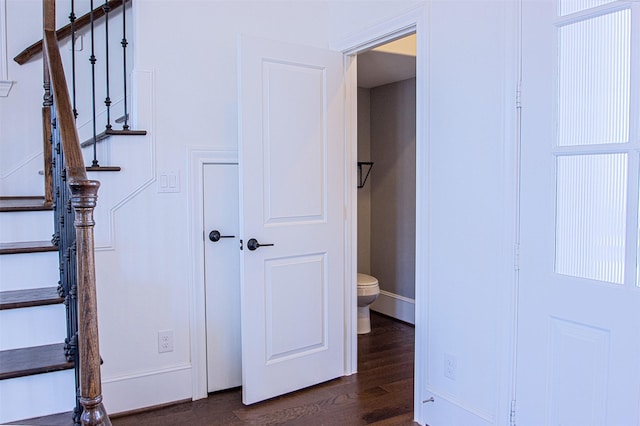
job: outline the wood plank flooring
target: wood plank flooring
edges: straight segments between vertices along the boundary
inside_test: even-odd
[[[413,420],[414,330],[411,326],[372,312],[372,332],[358,337],[359,353],[357,374],[337,379],[284,396],[250,406],[244,406],[241,401],[241,388],[212,394],[206,399],[181,403],[132,414],[111,416],[113,426],[138,426],[143,425],[164,426],[255,425],[302,425],[309,426],[330,425],[343,426],[360,425],[399,426],[416,425]],[[30,422],[35,425],[44,423]]]
[[[388,426],[413,425],[413,398],[414,328],[381,315],[372,314],[372,332],[358,338],[359,347],[358,374],[341,378],[284,396],[250,406],[242,406],[240,389],[210,395],[207,399],[179,404],[149,412],[112,418],[113,426],[154,425],[160,426],[179,425],[201,426],[210,425],[368,425]]]

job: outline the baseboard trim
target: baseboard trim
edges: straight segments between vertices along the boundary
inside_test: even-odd
[[[191,377],[191,365],[181,365],[170,368],[156,371],[144,372],[116,378],[105,379],[102,383],[105,407],[108,414],[116,414],[179,401],[190,400],[192,392]]]
[[[382,290],[381,290],[378,298],[370,307],[370,309],[377,312],[411,324],[415,324],[415,300],[399,295]]]

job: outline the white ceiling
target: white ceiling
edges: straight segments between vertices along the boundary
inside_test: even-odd
[[[358,55],[358,87],[369,88],[404,80],[415,77],[416,56],[415,41],[415,34],[386,44]]]

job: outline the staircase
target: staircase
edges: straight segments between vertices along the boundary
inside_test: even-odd
[[[42,107],[44,174],[44,196],[0,196],[0,425],[8,423],[25,424],[25,419],[67,413],[68,424],[106,426],[111,424],[102,404],[95,283],[93,217],[99,182],[87,178],[86,172],[120,171],[119,167],[99,166],[96,155],[96,144],[114,135],[145,135],[144,131],[131,130],[128,125],[126,82],[124,77],[124,95],[112,90],[121,101],[112,103],[107,83],[106,111],[95,113],[96,95],[82,102],[93,104],[93,124],[97,115],[107,116],[106,131],[96,135],[96,124],[83,126],[93,128],[93,136],[81,144],[76,119],[75,69],[66,76],[58,40],[69,35],[75,41],[75,32],[81,24],[94,26],[94,21],[101,17],[103,27],[116,7],[126,5],[126,0],[110,0],[80,18],[75,18],[71,1],[71,25],[56,31],[55,0],[43,0],[44,38],[26,49],[14,59],[21,65],[36,57],[44,64],[44,102]],[[112,129],[110,121],[110,105],[118,102],[123,108],[123,130]],[[88,146],[93,152],[91,167],[87,167],[81,147]],[[123,34],[113,34],[117,44],[122,44],[125,58],[127,42]],[[35,56],[41,51],[45,56]],[[126,74],[126,58],[123,68]]]
[[[0,423],[73,410],[76,405],[74,363],[65,357],[66,319],[65,298],[60,295],[58,287],[59,275],[58,247],[50,242],[54,231],[54,216],[52,206],[44,202],[44,197],[1,197],[0,202],[0,401]],[[35,401],[31,404],[23,404],[30,395]],[[69,425],[74,422],[69,414]],[[36,399],[36,395],[46,396]]]

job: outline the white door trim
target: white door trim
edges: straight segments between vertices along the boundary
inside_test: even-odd
[[[357,144],[357,73],[356,54],[381,44],[416,32],[417,39],[416,54],[416,116],[420,118],[416,120],[416,217],[421,219],[416,221],[416,259],[428,259],[428,250],[426,232],[429,221],[428,214],[428,140],[429,116],[428,107],[429,91],[428,80],[429,60],[427,23],[429,10],[425,4],[365,29],[332,46],[332,49],[342,51],[345,56],[346,92],[345,178],[346,210],[345,243],[345,283],[356,283],[357,265],[357,210],[356,205],[357,195],[356,180]],[[428,286],[427,261],[416,262],[415,281],[415,317],[416,339],[415,346],[416,360],[414,382],[414,418],[419,419],[423,416],[418,411],[422,408],[421,391],[424,387],[422,382],[426,366],[422,354],[426,353],[426,335],[421,331],[426,329],[427,314],[424,310]],[[346,338],[345,375],[357,372],[357,290],[355,285],[347,285],[345,289],[345,316]]]
[[[0,9],[2,12],[1,16],[4,17],[0,21],[0,97],[7,97],[14,82],[8,80],[8,64],[9,62],[7,44],[7,9],[6,0],[0,0]]]
[[[188,228],[190,232],[189,238],[190,258],[192,263],[191,270],[190,289],[191,293],[190,302],[190,329],[192,388],[192,399],[196,400],[208,397],[207,379],[206,332],[205,280],[204,269],[205,260],[204,255],[204,247],[205,241],[203,231],[203,180],[205,164],[238,164],[238,155],[236,149],[232,149],[200,147],[188,147],[189,169],[187,186],[189,190],[189,221]]]

